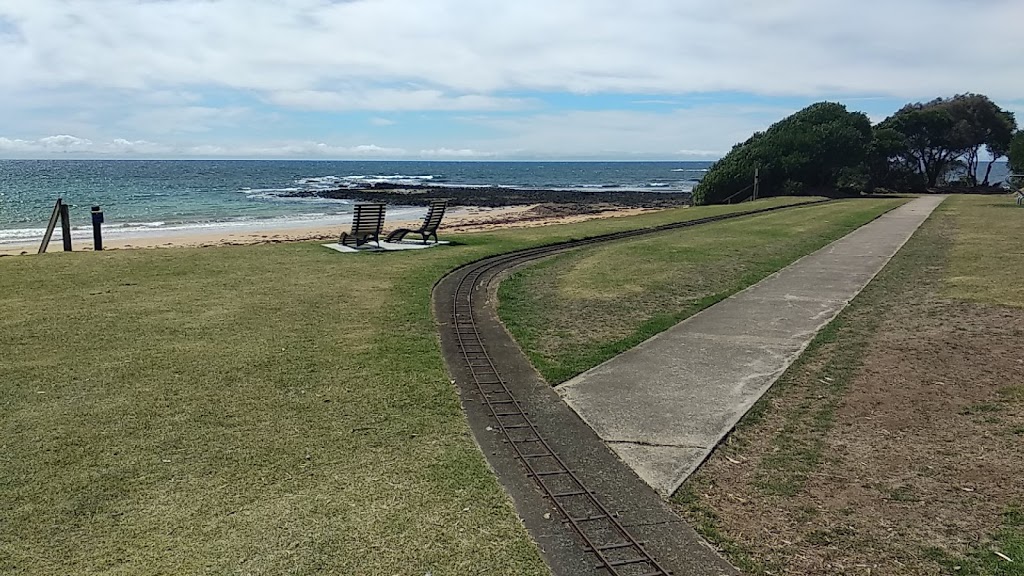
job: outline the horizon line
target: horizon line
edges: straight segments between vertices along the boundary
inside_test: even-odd
[[[703,160],[641,159],[631,159],[627,160],[615,159],[508,159],[491,158],[437,159],[412,158],[406,159],[367,158],[363,159],[341,158],[336,159],[314,158],[272,158],[216,157],[199,158],[191,157],[80,157],[71,158],[65,157],[0,157],[0,161],[30,161],[34,162],[53,161],[150,161],[158,162],[177,161],[194,161],[199,162],[210,161],[251,162],[269,161],[282,162],[395,162],[438,163],[485,163],[489,162],[516,163],[675,163],[688,162],[713,163],[722,158],[716,158]]]

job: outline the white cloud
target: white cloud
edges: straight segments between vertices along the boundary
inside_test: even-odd
[[[35,143],[47,150],[72,151],[78,149],[85,149],[93,146],[93,142],[89,140],[76,137],[69,135],[54,135],[56,136],[45,137]]]
[[[35,140],[15,139],[0,137],[0,152],[13,157],[31,155],[96,156],[125,155],[149,155],[169,152],[173,148],[142,140],[133,141],[122,138],[118,138],[105,142],[97,142],[87,139],[65,134],[45,137]]]
[[[370,110],[375,111],[427,110],[515,110],[528,106],[528,102],[524,99],[495,97],[475,94],[468,94],[453,96],[438,90],[420,89],[355,89],[334,91],[313,90],[272,92],[268,97],[269,101],[282,106],[299,109],[326,111]]]
[[[89,155],[407,158],[540,157],[708,157],[722,152],[805,102],[825,97],[849,101],[878,121],[891,112],[892,98],[906,101],[970,91],[986,93],[1024,118],[1019,83],[1024,71],[1017,40],[1024,11],[1022,0],[988,0],[966,4],[961,0],[736,0],[727,4],[694,0],[648,0],[632,4],[614,0],[526,0],[490,4],[472,0],[278,0],[270,3],[247,0],[0,0],[0,107],[4,112],[0,153],[7,155]],[[701,98],[738,101],[750,94],[783,97],[787,105],[757,110],[736,103],[685,107]],[[587,101],[585,110],[575,110],[566,92],[595,95],[628,94],[626,98]],[[403,113],[401,126],[391,130],[373,129],[395,124],[389,112]],[[637,110],[594,110],[603,103]],[[427,112],[476,113],[469,119]],[[40,138],[53,134],[74,134],[77,140]]]
[[[203,157],[264,158],[336,159],[386,159],[406,156],[408,152],[401,148],[365,144],[349,146],[309,141],[305,142],[291,142],[261,145],[213,146],[195,146],[179,150],[177,155]]]
[[[35,140],[15,139],[0,136],[0,154],[11,157],[60,157],[87,158],[117,156],[137,156],[178,158],[201,157],[226,157],[334,159],[365,158],[381,159],[409,156],[409,152],[402,148],[365,144],[348,146],[309,141],[289,142],[269,144],[216,145],[212,144],[184,145],[163,144],[140,140],[133,141],[122,138],[99,142],[70,135],[54,135]]]
[[[117,154],[138,156],[183,157],[376,159],[482,159],[491,158],[588,159],[649,158],[706,160],[724,153],[737,141],[744,139],[753,131],[762,130],[778,118],[795,111],[789,108],[709,105],[665,112],[649,112],[610,110],[537,113],[525,116],[479,115],[461,117],[455,121],[471,132],[487,136],[419,135],[416,147],[402,144],[402,140],[372,144],[353,142],[355,137],[341,137],[327,141],[289,141],[225,144],[164,144],[120,138],[102,142],[66,135],[31,141],[0,138],[0,155],[51,155],[107,156]]]
[[[490,152],[482,152],[466,148],[459,149],[443,148],[425,149],[419,152],[420,156],[426,158],[457,159],[464,159],[487,158],[494,157],[496,153]]]
[[[283,0],[277,2],[176,0],[141,2],[130,0],[0,0],[0,15],[12,32],[0,36],[0,86],[79,86],[176,90],[198,85],[258,91],[294,105],[323,107],[374,106],[370,99],[345,97],[345,86],[388,88],[406,84],[466,99],[456,105],[443,98],[418,94],[420,88],[395,94],[435,108],[439,100],[459,109],[488,107],[504,104],[486,99],[496,92],[531,90],[665,94],[728,90],[778,95],[869,94],[915,97],[972,90],[998,98],[1016,97],[1024,64],[1015,48],[1024,11],[1020,0],[991,0],[966,4],[956,0],[782,0],[771,2],[740,0],[727,4],[694,0],[651,0],[627,5],[617,0],[524,0],[497,4],[466,0],[385,0],[342,2]]]
[[[710,150],[688,149],[683,149],[676,152],[681,156],[690,158],[699,157],[716,158],[722,156],[724,151],[722,150]]]

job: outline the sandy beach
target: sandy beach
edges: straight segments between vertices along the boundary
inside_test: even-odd
[[[229,246],[274,243],[328,240],[336,239],[349,225],[335,221],[320,223],[304,223],[300,225],[281,225],[264,228],[253,227],[242,230],[219,228],[204,230],[154,232],[143,235],[104,239],[104,250]],[[598,210],[581,212],[570,207],[554,204],[535,204],[530,205],[495,207],[462,207],[451,209],[446,216],[441,228],[441,234],[467,233],[509,228],[541,226],[577,222],[594,219],[633,215],[660,209],[639,207],[603,206]],[[36,254],[41,239],[35,242],[0,246],[0,256],[10,256]],[[89,233],[76,231],[73,236],[74,251],[92,251],[92,239]],[[420,220],[396,220],[387,222],[385,231],[403,227],[418,227]],[[49,244],[48,253],[62,251],[59,229]]]

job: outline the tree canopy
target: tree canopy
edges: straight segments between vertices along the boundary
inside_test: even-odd
[[[694,203],[707,204],[724,202],[735,196],[737,201],[746,199],[750,195],[755,167],[760,169],[761,193],[765,196],[802,193],[809,190],[835,188],[846,173],[857,169],[865,160],[872,133],[870,121],[865,114],[848,112],[845,106],[837,103],[821,102],[812,105],[774,124],[764,132],[756,133],[747,141],[737,145],[723,158],[713,165],[694,191]]]
[[[1019,175],[1024,176],[1024,130],[1016,133],[1012,139],[1007,152],[1010,168],[1013,173]]]
[[[908,104],[881,123],[878,127],[892,129],[903,137],[904,147],[891,160],[916,168],[925,179],[927,187],[934,187],[959,161],[963,161],[966,184],[976,185],[980,153],[986,147],[992,157],[987,168],[984,181],[987,185],[993,162],[1006,154],[1016,125],[1013,115],[1003,110],[984,95],[965,94],[946,99],[941,98],[925,103]]]
[[[814,104],[784,119],[736,146],[724,157],[713,165],[694,191],[694,202],[698,204],[718,203],[734,199],[740,201],[749,197],[755,169],[760,168],[762,196],[831,191],[846,188],[870,191],[877,188],[912,190],[936,186],[958,171],[963,171],[962,185],[979,186],[978,175],[983,151],[991,157],[980,185],[988,185],[993,163],[1008,154],[1024,163],[1024,143],[1019,135],[1013,139],[1017,127],[1013,114],[1002,109],[984,95],[968,93],[921,103],[910,103],[874,127],[863,113],[849,111],[842,104],[827,102]]]

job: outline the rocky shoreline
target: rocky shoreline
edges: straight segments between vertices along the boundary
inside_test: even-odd
[[[380,183],[364,188],[292,192],[289,197],[315,197],[352,200],[362,202],[382,202],[393,205],[426,206],[430,200],[447,198],[450,206],[504,207],[526,205],[544,205],[560,212],[590,212],[615,207],[638,208],[666,208],[686,205],[690,203],[691,194],[687,192],[658,192],[605,190],[597,189],[593,191],[526,189],[495,187],[442,187],[438,186]],[[564,207],[559,210],[553,206]]]

